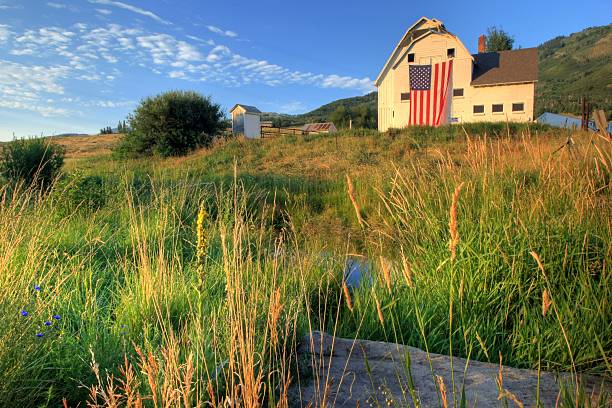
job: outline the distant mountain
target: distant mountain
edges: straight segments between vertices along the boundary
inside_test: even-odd
[[[264,113],[261,120],[268,121],[272,121],[275,126],[290,126],[308,123],[336,121],[345,122],[349,117],[354,120],[365,115],[373,115],[375,120],[377,108],[377,92],[372,92],[367,95],[341,99],[332,102],[322,106],[312,111],[302,114],[294,115],[274,113]],[[336,125],[344,126],[349,123],[336,123]],[[332,117],[335,111],[337,117]],[[376,128],[375,124],[369,127]],[[340,113],[344,110],[344,114]]]
[[[581,114],[580,98],[584,95],[592,103],[592,107],[603,109],[607,112],[608,116],[612,115],[612,23],[606,26],[592,27],[567,36],[560,36],[546,42],[539,47],[539,62],[540,74],[537,86],[537,112],[548,111],[559,113],[566,113]]]
[[[610,118],[612,114],[612,24],[606,26],[592,27],[568,36],[560,36],[546,42],[539,46],[539,79],[536,89],[536,117],[545,110],[555,113],[569,113],[579,115],[581,111],[580,99],[583,95],[587,97],[593,108],[604,109]],[[322,106],[308,113],[293,115],[273,113],[264,113],[262,120],[274,121],[275,126],[289,126],[307,123],[334,121],[334,113],[341,105],[352,119],[358,115],[354,112],[357,108],[362,109],[367,106],[375,116],[377,111],[377,91],[366,95],[337,100]],[[336,123],[343,127],[347,123]]]

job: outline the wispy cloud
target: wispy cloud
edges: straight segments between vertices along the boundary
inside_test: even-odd
[[[88,0],[91,2],[89,3],[111,6],[119,8],[133,12],[152,19],[160,23],[167,25],[171,24],[169,21],[165,20],[156,14],[152,12],[123,2],[111,0]]]
[[[67,5],[62,3],[51,2],[47,2],[46,5],[52,8],[61,9],[66,9],[67,7]]]
[[[107,9],[102,9],[98,8],[97,10],[96,8],[96,12],[100,13],[98,14],[108,15],[112,14],[112,11]]]
[[[7,41],[9,38],[11,34],[10,29],[9,31],[9,26],[0,24],[0,44],[1,44]]]
[[[100,108],[126,107],[128,102],[77,102],[66,99],[58,102],[67,106],[57,106],[48,95],[61,95],[67,98],[74,97],[80,80],[99,83],[101,89],[110,90],[115,79],[123,75],[122,70],[144,69],[177,81],[217,83],[227,87],[239,87],[254,84],[263,84],[271,87],[293,85],[335,89],[354,89],[365,93],[374,89],[371,78],[358,78],[331,73],[327,74],[300,71],[262,59],[244,56],[225,45],[197,37],[187,35],[183,38],[178,38],[168,33],[151,31],[144,28],[134,28],[112,23],[100,26],[90,22],[74,24],[68,28],[54,27],[31,28],[16,32],[14,27],[0,25],[0,44],[2,50],[18,59],[25,55],[30,56],[41,62],[33,65],[0,59],[0,98],[3,108],[30,110],[46,116],[65,114],[73,103],[75,111],[83,107]],[[292,113],[303,111],[305,107],[297,103],[281,106],[282,111]],[[115,2],[111,0],[96,0],[96,2]]]
[[[210,31],[217,34],[228,37],[233,38],[238,37],[238,35],[236,32],[228,30],[224,30],[218,27],[211,25],[206,26],[206,28]]]

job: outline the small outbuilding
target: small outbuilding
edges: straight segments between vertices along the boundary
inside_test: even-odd
[[[232,132],[234,136],[243,135],[248,138],[257,138],[261,137],[261,128],[260,121],[261,111],[253,106],[237,104],[230,110],[232,117]]]
[[[330,122],[324,123],[310,123],[303,126],[302,129],[305,133],[334,133],[338,131],[334,124]]]

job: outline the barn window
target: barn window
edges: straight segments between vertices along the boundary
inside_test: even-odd
[[[503,104],[493,104],[492,107],[492,113],[503,113]]]
[[[401,93],[400,100],[403,101],[410,101],[410,93]]]
[[[476,114],[483,114],[485,113],[485,109],[484,105],[474,105],[473,108],[473,113]]]
[[[408,62],[410,63],[415,62],[415,54],[413,53],[409,53],[408,56]]]
[[[447,58],[454,58],[455,56],[455,48],[448,48],[447,51]]]
[[[457,89],[453,89],[453,97],[463,97],[464,95],[464,89],[462,88],[455,88]]]
[[[512,111],[515,112],[524,112],[524,103],[513,103],[512,106]]]

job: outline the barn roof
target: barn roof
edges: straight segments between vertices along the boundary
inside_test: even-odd
[[[330,130],[334,130],[336,129],[334,124],[330,122],[325,122],[327,123],[310,123],[303,126],[302,130],[308,132],[329,132]]]
[[[449,32],[444,25],[442,21],[435,19],[430,19],[426,17],[422,17],[409,27],[401,39],[397,44],[375,81],[375,85],[379,86],[386,72],[398,58],[397,57],[401,48],[405,45],[409,46],[430,34],[435,33],[449,35],[456,38],[456,36]],[[464,47],[463,43],[459,40],[459,44]]]
[[[253,106],[241,104],[236,104],[230,111],[230,113],[234,111],[237,107],[241,107],[242,108],[248,113],[262,113],[259,109]]]
[[[536,82],[538,79],[538,59],[537,48],[528,48],[515,50],[474,54],[474,67],[471,86],[482,86],[503,84]]]

